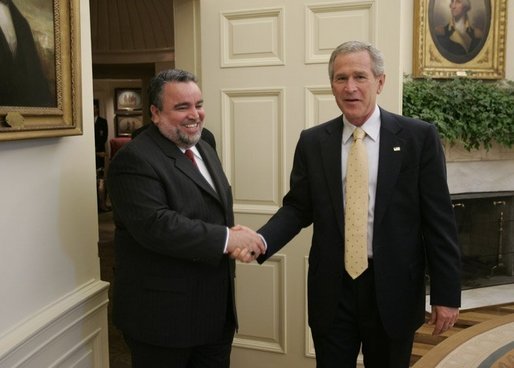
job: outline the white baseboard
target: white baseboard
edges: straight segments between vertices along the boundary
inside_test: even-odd
[[[80,368],[109,368],[107,307],[108,303],[108,283],[100,280],[92,280],[54,303],[9,331],[0,337],[0,368]]]

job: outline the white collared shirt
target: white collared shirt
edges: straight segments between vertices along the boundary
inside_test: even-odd
[[[214,190],[214,191],[218,192],[217,191],[211,176],[202,157],[199,152],[195,145],[189,149],[193,152],[195,159],[196,163],[202,175]],[[226,231],[224,250],[225,255],[227,253],[227,249],[229,237],[229,229],[227,226]],[[180,147],[180,149],[184,154],[186,150]]]
[[[194,146],[189,149],[194,153],[196,163],[202,175],[214,190],[214,191],[218,192],[217,191],[212,178],[207,168],[205,163],[196,146]],[[180,148],[183,153],[185,152],[185,149],[181,148]]]
[[[361,127],[366,133],[366,135],[363,141],[367,150],[368,162],[368,182],[369,186],[368,191],[369,196],[368,205],[368,257],[372,259],[373,253],[372,247],[373,237],[374,211],[375,204],[379,157],[380,135],[380,128],[381,124],[380,115],[380,110],[376,104],[374,111],[370,117]],[[352,142],[352,137],[355,127],[343,115],[343,125],[344,123],[342,142],[342,171],[343,193],[344,204],[345,203],[346,163]]]

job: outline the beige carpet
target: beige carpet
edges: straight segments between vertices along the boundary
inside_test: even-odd
[[[514,314],[509,314],[504,316],[498,317],[478,324],[468,328],[448,338],[434,347],[413,366],[415,368],[514,368]]]

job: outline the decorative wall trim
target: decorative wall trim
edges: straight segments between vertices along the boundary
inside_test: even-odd
[[[305,63],[309,64],[314,63],[321,63],[326,64],[333,49],[345,40],[357,39],[373,41],[375,34],[375,8],[374,1],[351,1],[353,2],[323,4],[319,5],[310,5],[306,6],[305,15],[305,28],[306,32],[305,39]],[[354,30],[353,33],[347,33],[349,29]]]
[[[306,119],[305,126],[307,128],[312,127],[341,115],[341,111],[335,102],[330,85],[326,86],[309,86],[305,88],[305,115]],[[328,74],[327,79],[328,81]]]
[[[221,32],[221,67],[237,67],[283,65],[285,64],[285,51],[284,36],[285,32],[284,21],[284,8],[274,8],[272,9],[263,9],[222,13],[220,16]],[[255,34],[261,35],[257,40]]]
[[[43,309],[27,320],[21,323],[0,337],[0,368],[15,368],[68,367],[75,366],[100,368],[109,366],[108,345],[107,311],[109,283],[98,280],[92,280],[54,303]]]
[[[234,200],[234,206],[237,212],[271,214],[279,208],[286,187],[288,173],[284,172],[285,148],[284,135],[285,115],[284,108],[285,92],[283,88],[270,87],[254,89],[226,89],[221,91],[221,108],[223,131],[223,162],[226,174],[232,185]],[[258,161],[255,155],[258,151]]]
[[[286,255],[277,254],[269,258],[262,266],[255,263],[247,264],[237,263],[236,294],[240,328],[234,339],[233,346],[242,348],[280,353],[285,354],[287,349],[286,328]]]

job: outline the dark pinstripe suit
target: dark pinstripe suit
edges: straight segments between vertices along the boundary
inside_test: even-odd
[[[110,166],[108,176],[108,186],[113,206],[116,229],[115,236],[116,255],[113,299],[113,316],[115,324],[126,334],[139,341],[165,347],[188,347],[210,343],[219,339],[227,323],[232,324],[236,321],[234,299],[234,282],[235,262],[223,253],[226,236],[226,227],[233,225],[232,199],[230,187],[216,153],[209,144],[201,140],[196,146],[201,154],[216,186],[217,194],[210,186],[200,173],[182,153],[176,145],[162,136],[153,124],[117,153]]]

